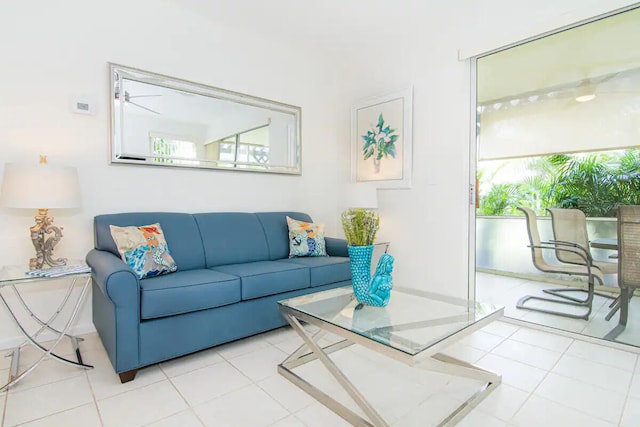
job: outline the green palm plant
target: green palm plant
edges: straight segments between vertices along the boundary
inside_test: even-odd
[[[623,156],[618,159],[616,170],[614,172],[614,180],[616,184],[613,189],[616,198],[625,204],[640,205],[640,149],[630,149],[625,152]]]
[[[538,214],[543,214],[545,209],[548,205],[549,198],[551,193],[552,183],[548,176],[540,175],[532,175],[524,178],[521,182],[517,184],[518,199],[517,201],[518,205],[522,205],[530,207]],[[514,211],[514,214],[519,214],[519,211]]]
[[[580,209],[588,216],[600,217],[615,216],[615,210],[622,201],[616,196],[616,188],[615,169],[605,162],[597,155],[592,155],[583,158],[577,157],[571,157],[567,160],[559,164],[559,172],[552,190],[552,198],[556,207]]]
[[[546,208],[555,207],[580,209],[589,217],[610,217],[615,216],[618,204],[640,204],[640,149],[633,148],[622,152],[597,153],[586,156],[560,154],[532,159],[526,166],[532,174],[518,183],[493,185],[487,195],[481,199],[478,215],[495,215],[518,214],[514,207],[520,204],[533,208],[537,213],[543,214]]]
[[[514,212],[519,204],[517,184],[497,184],[492,186],[487,195],[481,198],[480,202],[480,206],[477,213],[480,215],[494,216],[503,215],[508,215]]]

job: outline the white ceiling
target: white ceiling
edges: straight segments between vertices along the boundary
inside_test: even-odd
[[[308,49],[316,50],[320,54],[331,54],[352,52],[363,47],[371,47],[381,43],[386,45],[395,39],[405,38],[410,34],[416,34],[423,30],[427,23],[437,18],[438,2],[427,0],[261,0],[257,1],[239,0],[214,1],[208,0],[171,0],[175,3],[213,21],[259,35],[261,37],[288,44],[297,44]],[[464,0],[448,0],[448,9]]]
[[[502,25],[506,29],[522,26],[527,27],[531,22],[512,22],[519,4],[511,1],[488,1],[494,6],[501,5],[501,16],[482,17],[484,2],[465,0],[434,1],[430,0],[216,0],[170,0],[176,4],[216,23],[236,28],[279,43],[293,45],[348,62],[355,52],[375,52],[379,47],[380,57],[372,59],[372,63],[398,54],[388,49],[411,49],[414,55],[428,55],[432,46],[437,46],[440,37],[468,39],[474,33],[481,39],[483,25]],[[585,78],[600,76],[623,69],[640,67],[640,9],[616,18],[618,29],[607,23],[597,23],[541,40],[536,45],[528,44],[484,60],[483,68],[493,76],[496,84],[482,83],[479,89],[479,100],[489,100],[563,84],[577,84]],[[554,1],[519,0],[537,4],[548,15],[556,8],[559,13],[563,11],[562,4],[556,6]],[[597,42],[587,44],[580,42],[595,31]],[[518,56],[528,60],[517,60]]]

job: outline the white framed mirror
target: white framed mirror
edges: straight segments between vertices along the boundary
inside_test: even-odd
[[[286,104],[120,65],[109,64],[110,76],[110,121],[111,125],[110,162],[115,163],[174,167],[205,168],[301,175],[301,108]]]

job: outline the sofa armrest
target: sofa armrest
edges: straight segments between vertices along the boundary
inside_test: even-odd
[[[86,261],[88,265],[92,270],[92,276],[96,284],[109,299],[113,301],[116,306],[123,307],[133,304],[139,307],[140,287],[139,280],[132,270],[118,257],[108,251],[104,251],[93,249],[87,254]]]
[[[325,237],[325,243],[327,254],[331,256],[335,256],[348,257],[347,241],[344,239],[335,238],[329,237]]]
[[[93,291],[92,296],[92,315],[94,324],[99,333],[104,346],[117,373],[130,371],[140,367],[139,349],[140,345],[139,333],[140,325],[140,284],[138,278],[128,266],[117,256],[110,252],[93,249],[87,254],[86,261],[92,270]]]

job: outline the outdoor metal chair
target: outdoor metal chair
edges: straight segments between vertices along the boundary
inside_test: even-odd
[[[533,264],[539,270],[544,272],[583,276],[587,277],[588,289],[577,288],[555,289],[546,289],[542,291],[558,298],[547,298],[538,296],[526,295],[517,302],[516,307],[519,308],[572,318],[588,320],[591,311],[594,294],[594,278],[603,281],[602,272],[593,265],[591,256],[589,252],[572,243],[552,241],[546,242],[541,242],[537,224],[537,216],[532,209],[525,207],[517,207],[525,215],[528,234],[529,238]],[[585,307],[587,311],[582,314],[575,314],[554,310],[535,307],[529,307],[525,305],[529,300],[534,300],[581,307]],[[550,264],[543,258],[543,250],[553,250],[556,254],[560,252],[575,255],[574,261],[581,259],[583,263],[561,264]],[[587,292],[587,296],[584,300],[564,295],[557,291]]]
[[[621,290],[620,303],[620,315],[618,325],[604,337],[608,340],[613,340],[624,331],[627,323],[630,297],[635,289],[640,288],[640,206],[634,205],[619,205],[618,210],[617,228],[618,232],[618,284]]]
[[[586,222],[586,216],[583,211],[576,209],[568,209],[552,208],[547,210],[550,214],[552,221],[552,226],[554,238],[553,242],[560,242],[573,245],[581,250],[581,254],[579,255],[569,252],[556,250],[556,257],[561,263],[584,265],[582,254],[587,253],[596,272],[595,276],[602,286],[604,283],[604,274],[618,274],[618,263],[594,260],[591,254]],[[574,290],[556,290],[548,293],[578,302],[583,301],[582,299],[563,294],[563,292],[587,292],[583,289],[578,289]],[[594,293],[605,298],[616,299],[612,295],[603,293]],[[613,307],[615,301],[610,305]]]

